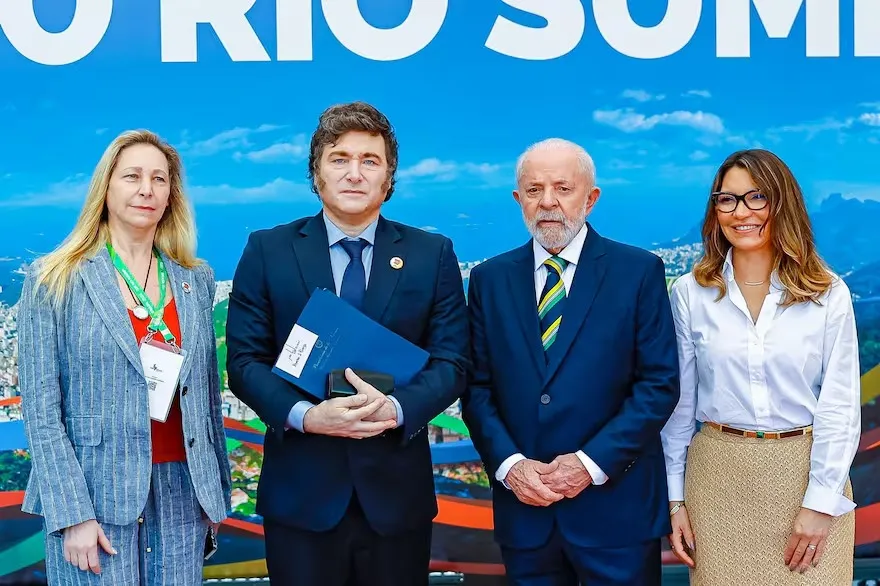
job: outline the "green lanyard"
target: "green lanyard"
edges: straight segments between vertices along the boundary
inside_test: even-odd
[[[165,323],[163,318],[166,294],[167,274],[161,254],[156,251],[158,279],[158,285],[160,292],[160,297],[158,305],[154,305],[129,269],[115,251],[112,245],[108,240],[107,248],[114,265],[141,304],[149,313],[151,320],[148,329],[159,332],[168,344],[176,346],[175,338]]]

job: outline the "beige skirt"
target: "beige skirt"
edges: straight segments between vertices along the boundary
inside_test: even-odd
[[[770,585],[852,586],[855,517],[854,512],[835,518],[832,522],[824,554],[817,567],[811,567],[803,574],[790,571],[784,561],[784,551],[808,484],[812,436],[806,435],[782,439],[764,439],[740,437],[704,425],[694,438],[688,451],[685,484],[686,504],[695,537],[695,569],[691,571],[691,586]],[[846,481],[845,495],[852,499],[851,484]]]

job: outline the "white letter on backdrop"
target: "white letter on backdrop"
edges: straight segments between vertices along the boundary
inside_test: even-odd
[[[245,15],[253,6],[257,0],[161,0],[161,57],[163,62],[197,62],[197,25],[201,23],[210,24],[225,49],[233,61],[271,61],[269,56]]]
[[[542,17],[547,23],[543,28],[536,28],[519,24],[500,15],[496,20],[485,43],[486,47],[501,54],[516,58],[528,60],[549,60],[564,56],[575,48],[583,36],[585,25],[585,14],[580,0],[503,0],[506,4],[523,11]]]
[[[404,22],[394,28],[384,29],[374,27],[365,21],[359,9],[357,0],[322,0],[323,13],[328,26],[341,44],[354,53],[364,58],[379,61],[393,61],[408,57],[420,51],[434,39],[441,27],[447,14],[448,0],[412,0],[411,10]]]
[[[880,0],[855,0],[854,12],[855,26],[855,32],[854,55],[858,57],[880,57]]]
[[[716,10],[717,43],[716,52],[717,57],[750,57],[750,37],[751,5],[754,4],[756,12],[769,38],[780,39],[788,37],[800,10],[805,0],[718,0]],[[838,0],[806,0],[806,57],[839,57],[839,9]]]
[[[0,0],[0,27],[12,46],[22,55],[28,59],[39,64],[56,66],[69,64],[79,60],[90,54],[103,38],[110,23],[113,5],[112,0],[77,0],[72,21],[66,30],[56,33],[47,32],[39,23],[34,12],[33,0]]]
[[[636,23],[631,17],[626,0],[593,0],[593,10],[598,29],[607,43],[621,54],[630,57],[644,59],[655,59],[669,56],[677,52],[687,45],[695,33],[699,24],[702,5],[701,0],[668,0],[666,13],[660,23],[649,27],[644,27]]]

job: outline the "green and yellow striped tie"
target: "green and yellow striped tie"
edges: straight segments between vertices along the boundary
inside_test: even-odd
[[[538,307],[543,347],[546,355],[547,351],[555,341],[561,323],[563,306],[566,298],[566,292],[562,276],[568,262],[556,255],[544,261],[543,265],[547,267],[548,274]]]

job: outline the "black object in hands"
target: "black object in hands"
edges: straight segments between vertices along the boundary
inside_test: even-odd
[[[204,554],[204,559],[208,560],[217,552],[218,546],[216,535],[212,526],[209,526],[205,541]]]
[[[345,397],[357,394],[357,390],[346,378],[345,373],[345,369],[337,369],[331,371],[328,376],[328,398]],[[355,374],[382,393],[386,395],[391,394],[394,389],[394,380],[393,376],[383,373],[365,370],[353,369]]]

